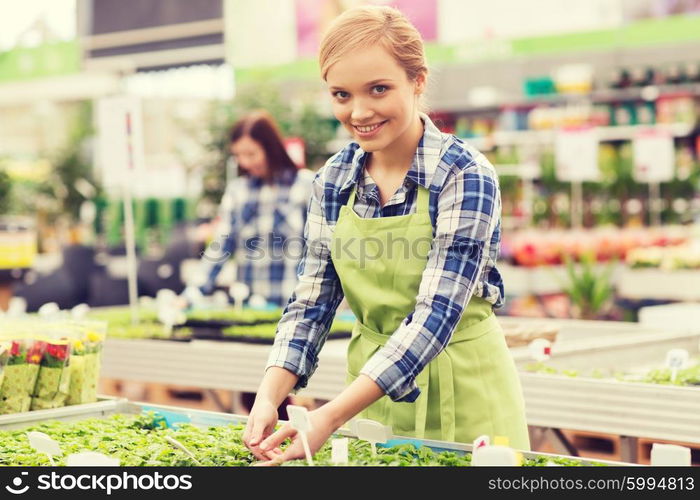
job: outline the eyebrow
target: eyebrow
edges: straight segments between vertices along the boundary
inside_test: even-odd
[[[364,85],[366,87],[371,87],[378,84],[383,83],[389,83],[393,82],[393,80],[389,78],[384,78],[380,79],[377,79],[369,82]],[[332,91],[340,90],[344,90],[343,87],[332,86],[328,89]]]

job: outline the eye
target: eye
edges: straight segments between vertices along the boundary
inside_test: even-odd
[[[350,94],[346,92],[341,90],[336,91],[332,92],[332,96],[336,98],[338,100],[344,100],[348,98]]]
[[[385,94],[388,90],[389,88],[385,85],[377,85],[372,87],[371,92],[372,94],[376,95],[380,95]]]

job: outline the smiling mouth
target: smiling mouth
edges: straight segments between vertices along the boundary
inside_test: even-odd
[[[385,124],[387,120],[380,122],[375,124],[363,126],[353,125],[354,129],[361,134],[369,134],[375,131]]]

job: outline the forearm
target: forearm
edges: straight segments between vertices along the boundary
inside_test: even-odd
[[[265,401],[277,407],[282,403],[297,383],[298,376],[284,368],[272,366],[266,371],[258,390],[256,399]]]
[[[319,411],[325,413],[331,421],[336,429],[341,426],[363,410],[382,397],[384,393],[380,387],[370,378],[362,374],[346,388],[335,398],[320,408]]]

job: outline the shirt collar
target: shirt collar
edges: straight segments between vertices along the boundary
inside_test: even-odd
[[[438,167],[442,145],[442,133],[434,124],[426,114],[420,113],[420,117],[424,124],[424,133],[420,140],[412,165],[407,174],[407,178],[411,180],[417,184],[429,189],[434,175]],[[342,192],[357,184],[362,174],[367,154],[362,148],[358,147],[353,155],[351,170],[345,182],[341,188]]]

